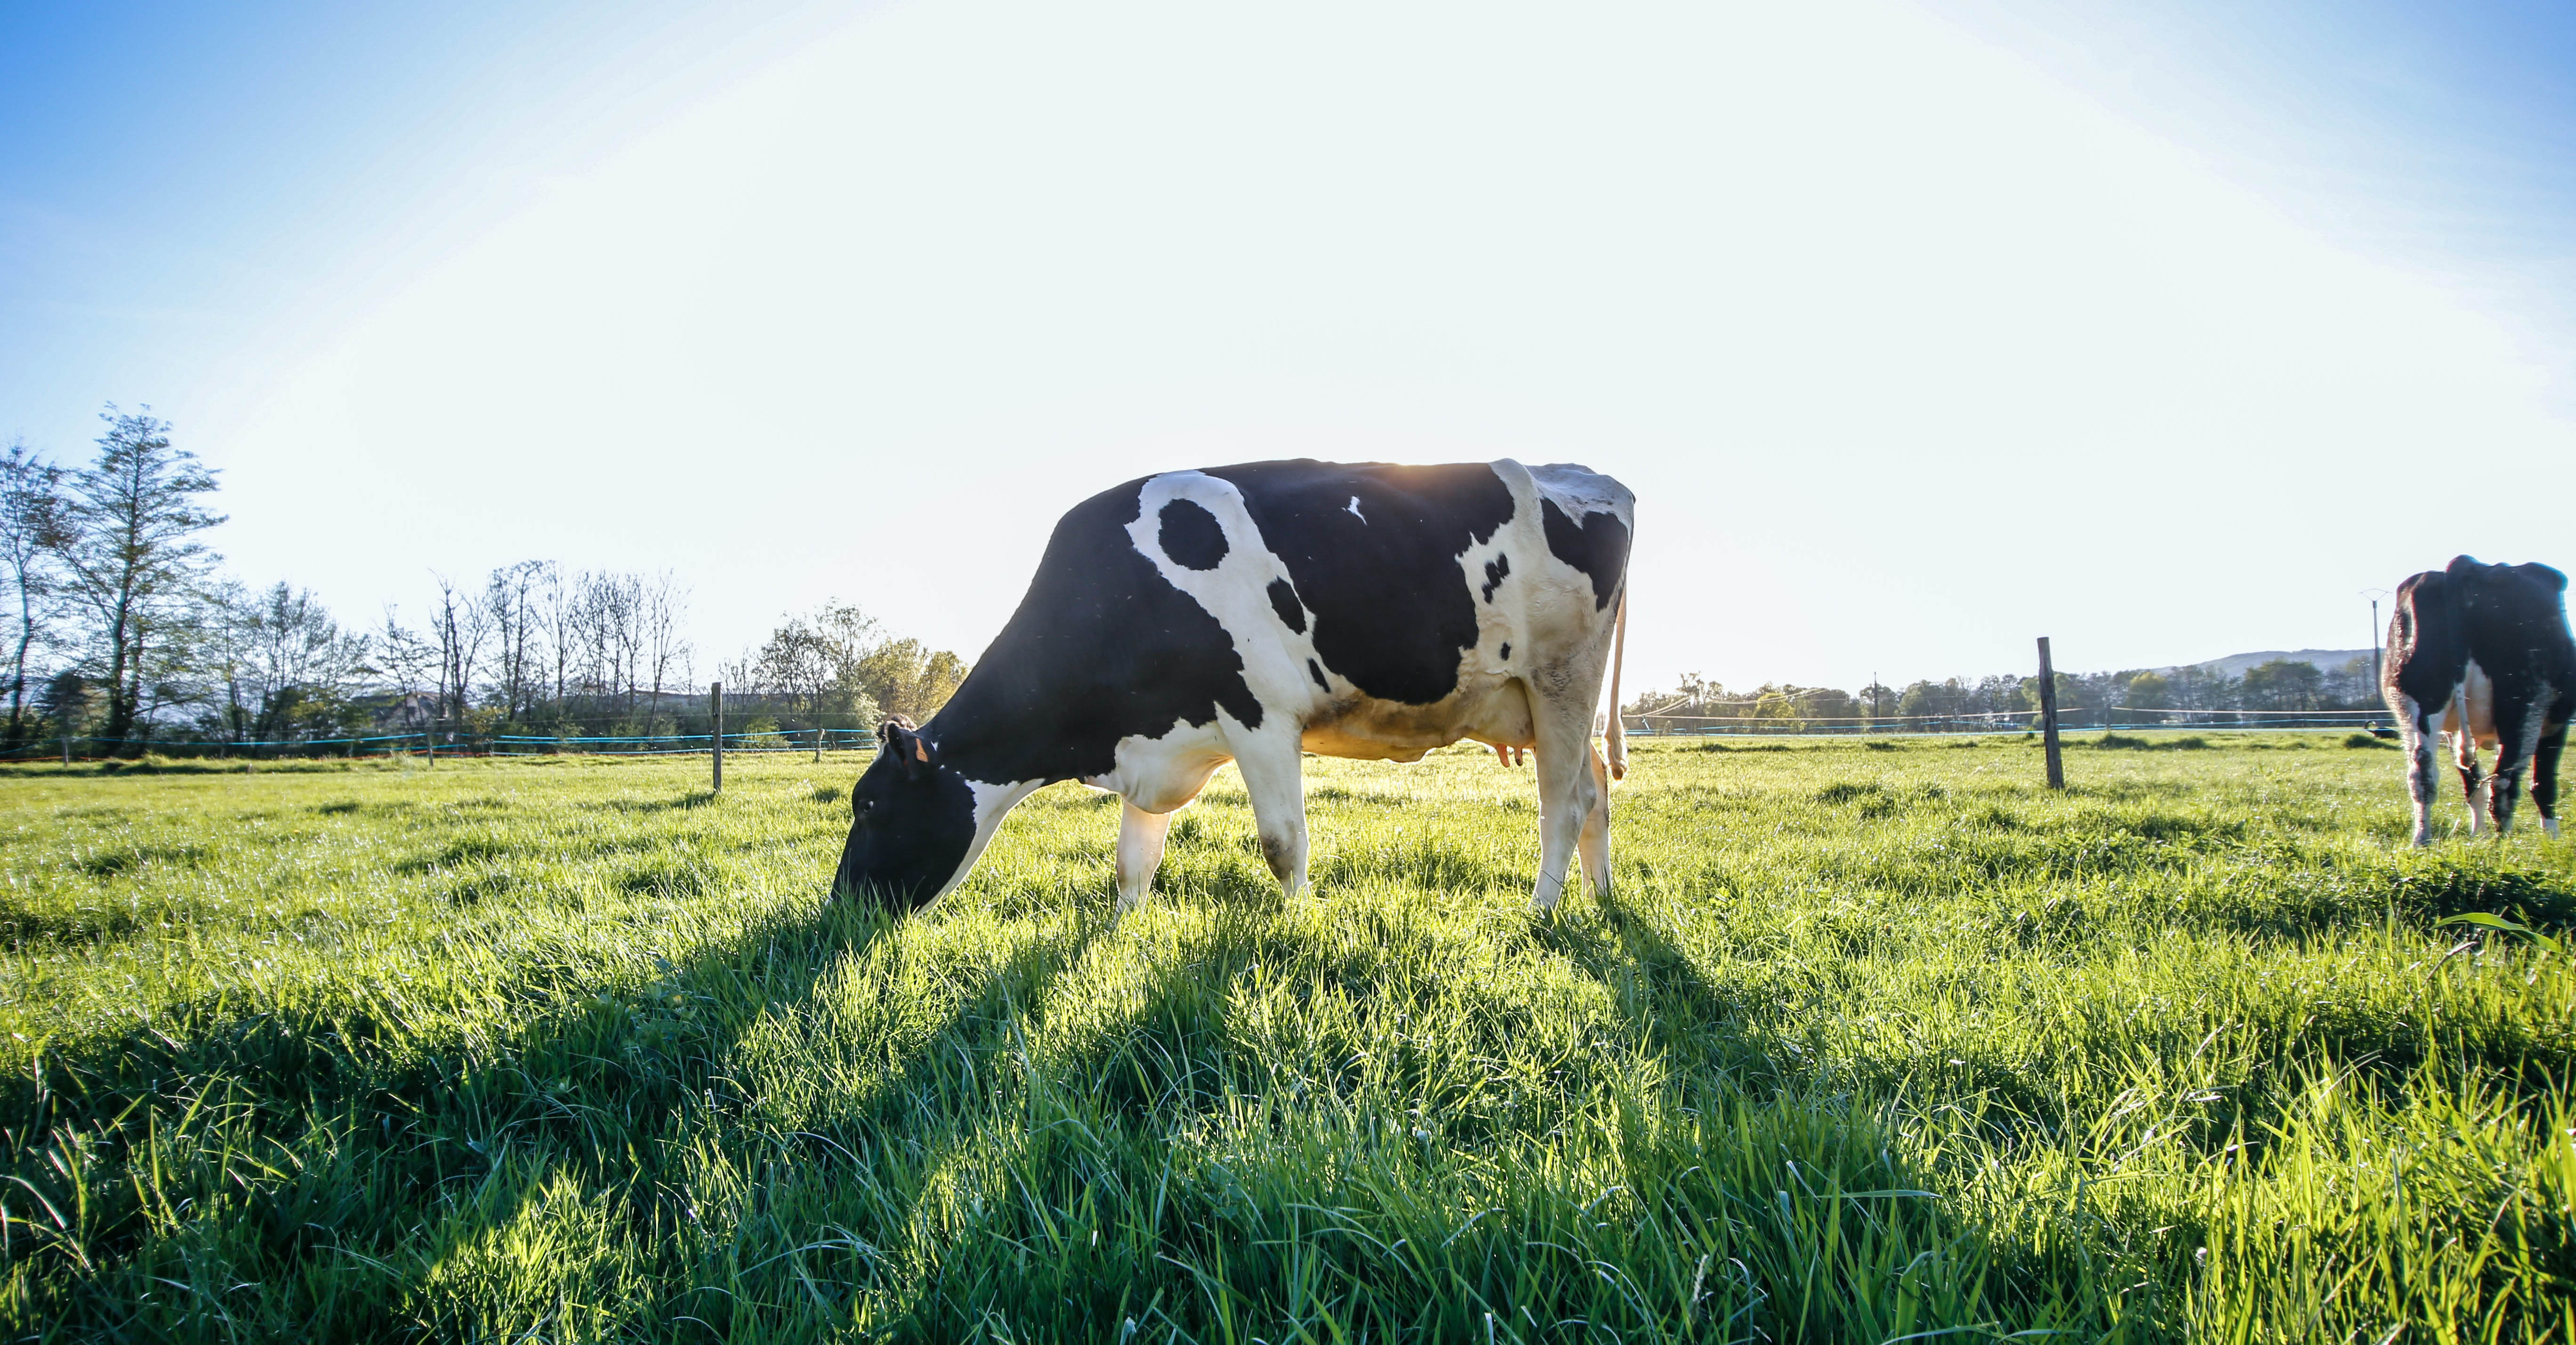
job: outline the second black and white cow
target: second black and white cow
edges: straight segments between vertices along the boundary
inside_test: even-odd
[[[1536,752],[1541,809],[1536,905],[1552,909],[1578,856],[1596,892],[1609,890],[1608,779],[1626,767],[1615,713],[1605,763],[1593,746],[1595,716],[1622,618],[1634,498],[1620,483],[1579,466],[1332,464],[1300,460],[1171,472],[1128,483],[1081,502],[1058,523],[1023,602],[950,700],[926,725],[890,721],[880,729],[881,751],[853,789],[853,822],[834,887],[908,906],[927,905],[960,883],[1011,807],[1050,782],[1078,781],[1123,797],[1115,874],[1122,913],[1144,898],[1161,857],[1172,812],[1193,799],[1223,762],[1238,764],[1269,865],[1290,895],[1303,888],[1308,862],[1300,753],[1406,761],[1462,739]]]
[[[2390,625],[2382,691],[2398,723],[2413,806],[2413,842],[2428,845],[2439,736],[2450,735],[2474,833],[2480,829],[2480,804],[2499,834],[2509,827],[2526,765],[2532,772],[2531,795],[2549,836],[2556,837],[2557,770],[2576,696],[2576,650],[2565,609],[2566,575],[2544,564],[2488,565],[2461,555],[2441,571],[2420,572],[2401,583]],[[2478,754],[2481,746],[2497,753],[2492,776],[2481,777]]]

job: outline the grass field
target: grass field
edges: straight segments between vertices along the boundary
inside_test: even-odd
[[[2408,852],[2396,753],[2313,735],[2070,750],[2067,794],[2040,791],[2038,751],[2020,739],[1698,751],[1647,744],[1617,802],[1619,894],[1535,920],[1526,907],[1536,847],[1530,776],[1460,748],[1413,767],[1311,762],[1315,892],[1280,901],[1230,771],[1179,822],[1153,902],[1111,927],[1114,805],[1072,786],[1022,806],[970,882],[931,916],[897,921],[822,902],[860,757],[736,761],[721,799],[703,794],[704,762],[480,762],[0,775],[0,1331],[47,1339],[923,1339],[1261,1342],[1379,1340],[2566,1340],[2576,1333],[2576,972],[2549,941],[2576,919],[2576,843],[2451,841]],[[2535,933],[2436,923],[2488,911]]]

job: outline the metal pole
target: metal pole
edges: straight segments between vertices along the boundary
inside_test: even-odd
[[[722,785],[724,726],[723,688],[720,681],[711,684],[711,732],[712,792],[720,793]]]
[[[2372,662],[2372,683],[2374,690],[2380,686],[2382,673],[2382,629],[2377,615],[2380,601],[2374,596],[2371,600],[2372,613],[2371,632]]]
[[[2046,761],[2047,785],[2051,790],[2064,790],[2064,783],[2058,722],[2057,701],[2054,685],[2049,637],[2038,637],[2040,700]]]

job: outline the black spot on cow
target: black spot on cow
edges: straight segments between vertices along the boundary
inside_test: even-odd
[[[1480,639],[1473,592],[1466,582],[1440,582],[1438,576],[1456,574],[1458,557],[1490,538],[1514,516],[1513,495],[1490,466],[1479,464],[1433,466],[1347,465],[1298,460],[1206,469],[1206,474],[1235,484],[1265,544],[1284,562],[1313,623],[1314,648],[1336,673],[1373,698],[1415,704],[1436,703],[1456,689],[1462,655]],[[1389,575],[1424,576],[1424,583],[1390,587]]]
[[[1286,579],[1275,579],[1267,586],[1267,594],[1281,622],[1293,632],[1303,633],[1306,628],[1304,612],[1295,590]]]
[[[1613,512],[1590,512],[1578,526],[1552,499],[1542,501],[1542,526],[1551,552],[1562,562],[1590,576],[1596,597],[1596,610],[1606,606],[1618,588],[1630,544],[1629,529]]]
[[[1314,659],[1310,658],[1308,664],[1310,674],[1318,686],[1329,695],[1331,689],[1329,682],[1320,666]]]
[[[1481,598],[1491,604],[1496,589],[1510,571],[1508,555],[1498,555],[1484,566],[1485,581],[1481,588]]]
[[[1509,661],[1511,646],[1509,642],[1503,642],[1499,648],[1499,658],[1503,661]]]
[[[1191,569],[1203,571],[1216,569],[1228,552],[1229,547],[1221,526],[1212,513],[1194,501],[1178,498],[1165,504],[1159,513],[1160,525],[1158,539],[1165,554],[1176,563]]]
[[[1250,728],[1260,725],[1263,708],[1244,680],[1244,665],[1224,627],[1194,599],[1174,587],[1128,537],[1126,529],[1140,516],[1141,480],[1087,499],[1060,520],[1020,606],[941,713],[925,729],[946,761],[971,779],[989,781],[1088,779],[1113,769],[1117,742],[1129,736],[1160,737],[1181,721],[1204,726],[1222,709]],[[1170,539],[1177,500],[1163,511],[1165,538]],[[1212,529],[1215,519],[1199,506],[1188,505]]]

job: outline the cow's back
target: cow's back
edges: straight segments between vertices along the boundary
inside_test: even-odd
[[[2571,640],[2564,600],[2566,576],[2544,564],[2486,565],[2464,555],[2453,560],[2444,573],[2468,658],[2489,677],[2512,686],[2516,693],[2559,703],[2576,691],[2576,640]]]

